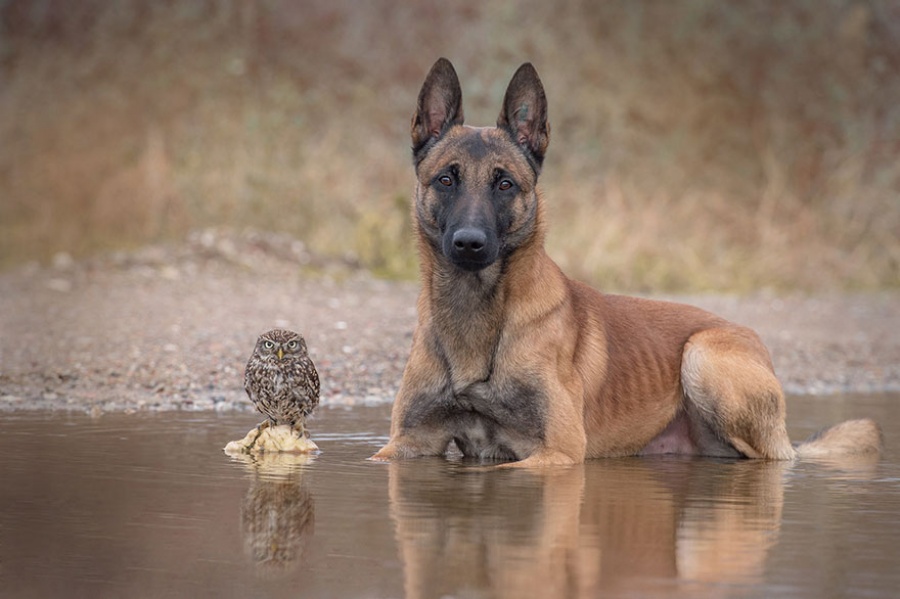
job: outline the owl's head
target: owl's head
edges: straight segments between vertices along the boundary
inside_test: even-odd
[[[292,331],[281,329],[273,329],[260,336],[257,342],[255,352],[262,360],[273,361],[287,359],[307,355],[307,347],[304,338],[300,335]]]

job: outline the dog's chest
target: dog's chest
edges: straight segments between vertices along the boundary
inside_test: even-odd
[[[536,389],[520,383],[502,385],[491,381],[472,384],[460,393],[454,394],[444,406],[447,416],[446,422],[460,451],[468,457],[476,457],[484,459],[525,459],[544,439],[544,408],[541,395]]]
[[[508,339],[504,336],[502,296],[497,294],[488,297],[457,288],[452,291],[444,289],[443,301],[434,305],[433,342],[446,369],[446,394],[438,401],[432,414],[451,435],[465,456],[487,459],[523,459],[532,453],[544,439],[546,423],[546,397],[539,380],[529,380],[527,373],[517,371],[514,360],[508,353]]]

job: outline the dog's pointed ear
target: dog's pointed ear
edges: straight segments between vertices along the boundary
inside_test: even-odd
[[[430,143],[439,138],[451,127],[463,123],[464,118],[461,88],[457,74],[452,64],[445,58],[439,58],[432,67],[423,84],[418,99],[417,109],[412,121],[411,132],[413,153],[418,161],[423,151]]]
[[[547,102],[543,86],[532,63],[525,63],[519,67],[508,85],[500,115],[497,122],[497,126],[508,131],[515,141],[526,150],[534,161],[536,167],[540,167],[548,146],[550,129],[547,114]]]

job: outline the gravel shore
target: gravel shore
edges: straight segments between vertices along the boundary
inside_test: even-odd
[[[418,284],[384,281],[346,265],[320,263],[296,240],[261,234],[225,235],[210,231],[192,235],[186,242],[80,261],[59,254],[51,267],[30,265],[0,275],[0,411],[41,409],[86,411],[253,410],[242,388],[243,368],[259,333],[278,325],[304,334],[322,380],[322,405],[352,405],[391,402],[410,348]],[[863,393],[900,390],[900,292],[874,294],[776,297],[686,296],[661,298],[695,304],[757,330],[771,349],[778,375],[789,394]]]

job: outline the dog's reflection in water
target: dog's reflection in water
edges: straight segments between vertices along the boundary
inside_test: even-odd
[[[582,465],[545,471],[521,470],[484,471],[441,459],[422,458],[390,464],[390,500],[404,571],[407,598],[471,595],[498,597],[594,597],[603,595],[666,596],[712,595],[762,580],[767,553],[777,541],[781,523],[785,474],[792,465],[784,461],[688,459],[679,458],[599,460]],[[850,475],[864,475],[865,466]]]
[[[577,547],[579,508],[585,485],[584,468],[580,466],[539,473],[519,470],[484,472],[453,468],[440,458],[423,458],[390,463],[390,499],[405,576],[405,593],[408,598],[452,596],[566,596],[568,563],[572,548]]]
[[[244,539],[244,551],[262,576],[277,578],[294,571],[309,553],[315,520],[315,505],[313,496],[303,479],[304,468],[315,456],[283,453],[277,454],[242,455],[236,458],[244,463],[253,476],[243,501],[241,511],[241,523]]]

